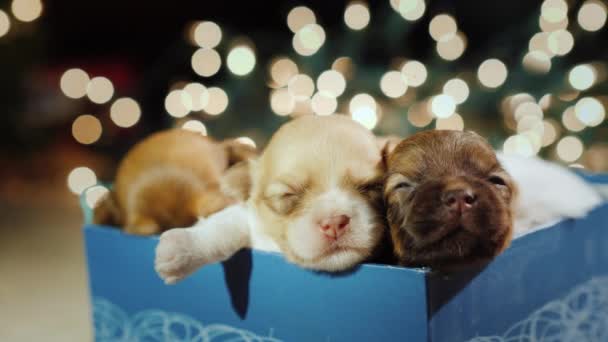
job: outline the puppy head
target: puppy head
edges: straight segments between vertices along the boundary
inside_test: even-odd
[[[276,241],[288,260],[307,268],[326,271],[339,271],[349,269],[368,258],[379,242],[383,231],[382,187],[381,177],[383,173],[381,153],[371,132],[345,116],[334,115],[325,117],[310,116],[295,119],[281,127],[273,137],[258,161],[253,164],[253,186],[250,201],[256,211],[262,228]]]
[[[401,264],[409,266],[428,266],[440,269],[447,269],[488,260],[497,255],[509,245],[512,229],[511,204],[515,195],[515,186],[509,175],[501,167],[492,148],[483,138],[472,132],[444,131],[429,131],[416,134],[402,141],[388,157],[388,171],[384,189],[389,224],[395,252]]]

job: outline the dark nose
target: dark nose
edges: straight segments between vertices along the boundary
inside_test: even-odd
[[[467,187],[456,189],[451,189],[444,192],[442,196],[442,203],[452,211],[458,211],[463,212],[470,209],[475,205],[477,198],[475,194],[471,188]]]

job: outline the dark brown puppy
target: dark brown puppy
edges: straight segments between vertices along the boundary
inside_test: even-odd
[[[516,191],[513,181],[500,165],[492,148],[483,138],[473,132],[445,131],[428,131],[416,134],[398,144],[388,157],[388,173],[384,189],[391,235],[396,256],[401,265],[418,267],[425,266],[442,270],[450,270],[461,266],[478,263],[491,259],[505,249],[509,245],[512,233],[512,219],[511,207]]]

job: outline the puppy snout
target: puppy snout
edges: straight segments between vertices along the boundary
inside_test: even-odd
[[[443,204],[451,210],[451,211],[464,212],[470,209],[475,206],[477,200],[477,196],[470,187],[463,187],[461,188],[448,190],[443,193],[442,200]]]
[[[323,234],[328,238],[332,240],[335,240],[342,236],[348,230],[350,222],[350,217],[346,215],[336,215],[324,219],[319,222],[319,227]]]

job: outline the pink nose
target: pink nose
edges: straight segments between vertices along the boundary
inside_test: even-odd
[[[342,236],[347,230],[349,226],[350,221],[350,217],[345,215],[335,215],[320,221],[319,224],[320,229],[326,237],[330,239],[335,240]]]

